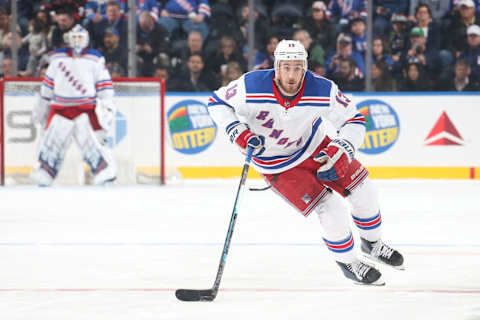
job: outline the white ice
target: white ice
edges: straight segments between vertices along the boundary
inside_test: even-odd
[[[403,319],[480,319],[480,211],[479,207],[480,181],[456,181],[374,180],[380,191],[385,241],[404,253],[407,270],[401,271],[379,266],[387,285],[383,287],[366,287],[355,285],[343,277],[322,241],[317,216],[303,218],[271,191],[256,192],[246,191],[241,204],[220,292],[214,302],[179,302],[174,295],[175,288],[208,289],[213,285],[231,213],[238,180],[203,180],[199,181],[181,181],[164,186],[94,188],[90,187],[55,187],[51,188],[19,187],[0,187],[0,320],[50,320],[105,319],[109,320],[178,319],[184,320],[271,319]],[[247,185],[261,185],[261,180],[250,180]]]

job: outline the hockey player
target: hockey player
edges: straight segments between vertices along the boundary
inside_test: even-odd
[[[274,53],[274,69],[249,72],[213,93],[208,105],[211,116],[217,124],[225,129],[230,141],[244,151],[249,146],[254,147],[252,164],[277,193],[306,217],[314,210],[319,217],[325,243],[346,277],[359,284],[384,285],[381,274],[375,267],[359,259],[354,248],[354,239],[349,226],[348,210],[340,196],[345,197],[353,207],[352,217],[360,235],[361,249],[368,257],[398,269],[403,269],[403,256],[381,241],[381,216],[376,191],[371,181],[367,178],[368,172],[355,157],[355,152],[362,144],[365,134],[365,119],[356,109],[353,103],[337,88],[336,84],[307,70],[307,53],[299,41],[281,40]]]
[[[113,103],[113,85],[103,57],[98,51],[88,48],[89,38],[88,32],[81,25],[76,25],[66,35],[69,47],[60,49],[53,54],[41,86],[39,98],[32,115],[32,123],[39,124],[46,130],[41,143],[39,154],[39,167],[33,173],[31,177],[39,186],[50,186],[59,172],[67,149],[74,140],[80,149],[83,158],[94,175],[94,183],[99,185],[108,183],[116,179],[116,166],[110,151],[105,145],[105,138],[111,128],[116,109]]]

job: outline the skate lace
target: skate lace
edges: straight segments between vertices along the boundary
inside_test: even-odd
[[[371,266],[360,261],[356,263],[353,263],[351,266],[352,270],[357,277],[361,279],[365,278],[365,276],[367,273],[371,268]]]
[[[380,240],[378,240],[373,247],[371,254],[376,257],[383,257],[389,259],[392,255],[394,251],[395,250],[391,248],[385,244]]]

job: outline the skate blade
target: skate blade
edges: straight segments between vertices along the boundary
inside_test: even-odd
[[[365,283],[354,281],[354,284],[361,286],[385,286],[385,282],[383,280],[381,276],[380,278],[375,281],[376,282],[369,283]]]
[[[363,256],[374,262],[377,262],[383,265],[388,266],[395,269],[403,271],[405,270],[405,268],[404,264],[403,264],[399,266],[395,266],[388,264],[381,260],[371,256],[365,253],[363,253]]]

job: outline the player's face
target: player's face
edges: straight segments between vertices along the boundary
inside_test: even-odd
[[[284,93],[293,95],[297,92],[301,84],[304,74],[305,70],[303,69],[303,65],[302,61],[280,61],[279,66],[277,71],[278,83],[281,88],[284,92]]]

